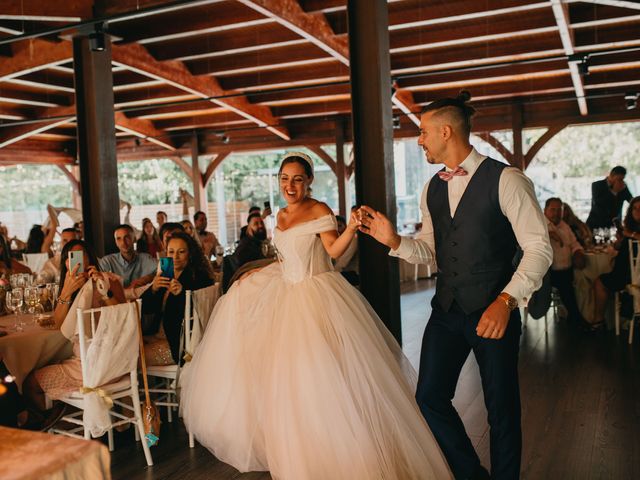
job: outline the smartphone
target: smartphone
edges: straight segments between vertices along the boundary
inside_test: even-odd
[[[271,208],[270,203],[270,201],[265,201],[264,203],[264,207],[265,209],[269,209]]]
[[[160,257],[160,262],[161,276],[166,277],[172,279],[174,278],[174,263],[172,257]]]
[[[84,272],[84,252],[80,250],[73,250],[69,252],[69,272],[73,271],[76,265],[80,265],[76,273],[80,273]]]

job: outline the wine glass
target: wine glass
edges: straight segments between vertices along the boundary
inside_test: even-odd
[[[35,321],[35,316],[37,312],[36,305],[39,305],[39,295],[37,287],[26,287],[24,290],[24,299],[29,307],[28,311],[32,316],[32,321],[36,322]]]
[[[13,311],[16,316],[15,321],[15,331],[23,331],[23,323],[20,315],[23,304],[23,290],[20,288],[14,288],[11,292],[7,292],[7,306]]]

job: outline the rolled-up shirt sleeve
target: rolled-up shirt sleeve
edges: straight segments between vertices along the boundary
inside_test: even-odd
[[[521,304],[530,298],[531,294],[540,288],[544,276],[552,263],[553,255],[547,228],[547,222],[537,201],[533,184],[518,168],[506,168],[500,177],[499,190],[499,199],[501,210],[510,222],[518,242],[524,254],[511,280],[503,290],[518,300]]]
[[[403,259],[412,264],[428,264],[435,267],[435,244],[432,220],[427,206],[426,197],[429,182],[426,183],[421,196],[420,206],[422,217],[422,228],[415,238],[406,237],[406,236],[401,237],[401,242],[398,248],[389,252],[390,256],[398,257]]]

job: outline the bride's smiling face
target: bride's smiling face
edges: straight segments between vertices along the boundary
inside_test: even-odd
[[[285,164],[280,173],[279,179],[281,192],[284,198],[288,204],[298,203],[306,198],[312,179],[307,175],[303,166],[297,162],[293,162]]]

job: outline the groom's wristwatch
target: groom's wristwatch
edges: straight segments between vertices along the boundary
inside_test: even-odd
[[[505,292],[501,292],[498,296],[500,298],[505,302],[510,311],[512,311],[518,308],[518,302],[516,298]]]

